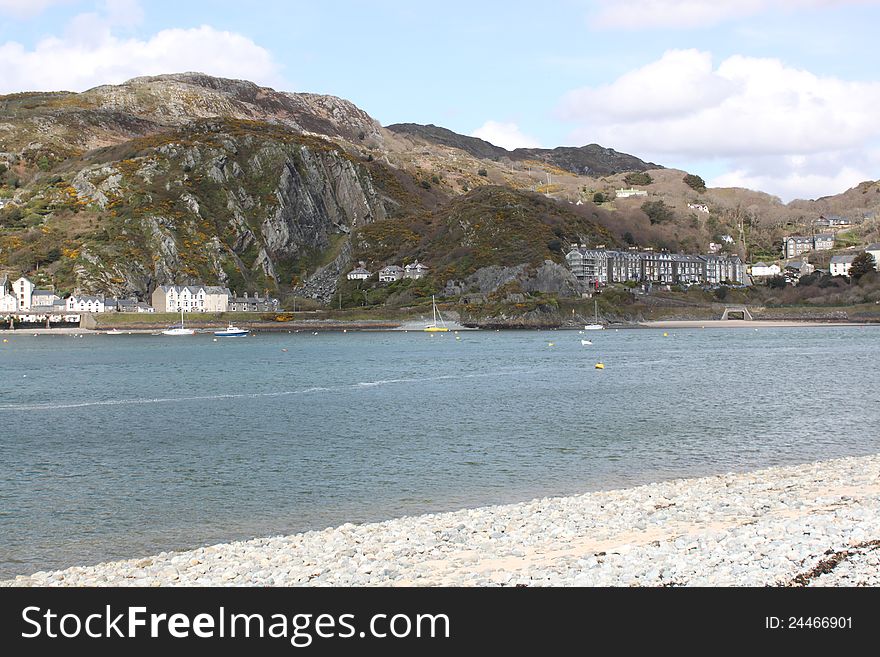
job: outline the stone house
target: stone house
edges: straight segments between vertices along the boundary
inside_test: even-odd
[[[379,272],[379,281],[387,283],[390,282],[394,282],[402,279],[405,273],[404,269],[396,265],[390,265],[383,268]]]

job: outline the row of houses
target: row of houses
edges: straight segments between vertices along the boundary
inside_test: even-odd
[[[154,291],[151,298],[153,308],[160,312],[277,312],[280,308],[280,300],[267,296],[261,297],[257,294],[251,296],[247,293],[240,297],[225,287],[196,285],[198,286],[159,286]]]
[[[9,284],[7,275],[0,277],[0,312],[27,312],[31,311],[56,313],[73,312],[103,313],[108,312],[148,313],[153,312],[275,312],[281,308],[278,299],[245,293],[242,297],[230,292],[228,288],[217,286],[159,286],[152,294],[151,305],[133,298],[122,299],[110,298],[100,295],[84,295],[74,294],[62,300],[54,291],[37,289],[34,283],[24,276]]]
[[[379,282],[387,283],[397,281],[405,278],[417,280],[423,278],[428,274],[429,268],[423,264],[416,261],[414,263],[408,264],[403,267],[396,265],[389,265],[379,270],[378,275]],[[347,275],[347,280],[367,280],[374,275],[365,268],[365,264],[362,260],[357,267],[350,271]]]
[[[745,282],[745,273],[743,264],[739,257],[734,255],[712,254],[698,256],[649,251],[622,251],[599,248],[589,249],[582,245],[571,250],[566,256],[566,260],[575,277],[584,285],[595,285],[629,281],[668,284],[708,284],[715,285],[723,283],[741,284]]]

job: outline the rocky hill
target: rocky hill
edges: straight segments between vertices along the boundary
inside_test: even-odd
[[[876,214],[880,206],[879,184],[867,183],[835,197],[784,205],[772,196],[746,190],[705,189],[689,185],[684,172],[665,168],[601,146],[508,150],[434,126],[401,124],[385,128],[352,103],[332,96],[280,92],[247,82],[189,73],[135,79],[121,85],[97,87],[82,93],[20,93],[0,97],[0,273],[25,274],[63,294],[73,292],[146,297],[156,285],[168,283],[222,283],[236,290],[357,303],[401,301],[441,291],[448,285],[480,294],[571,294],[574,285],[561,263],[569,244],[634,244],[702,253],[707,242],[729,233],[736,241],[731,250],[771,255],[782,233],[806,230],[822,212],[860,217],[846,240],[880,240]],[[431,267],[429,278],[405,289],[348,290],[345,274],[360,259],[374,271],[386,264],[403,264],[417,259]],[[635,184],[648,194],[641,199],[614,199],[614,189]]]
[[[532,160],[542,162],[577,175],[600,176],[624,172],[642,171],[661,168],[658,164],[644,162],[636,157],[594,144],[581,147],[558,147],[553,149],[531,148],[519,148],[512,151],[495,146],[479,138],[462,135],[438,126],[403,123],[386,126],[389,131],[417,136],[427,141],[459,149],[479,158],[497,161],[503,158],[515,162],[520,162]]]

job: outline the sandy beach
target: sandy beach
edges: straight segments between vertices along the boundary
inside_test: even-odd
[[[299,586],[316,585],[359,586],[693,586],[875,586],[880,580],[880,454],[735,474],[668,481],[626,489],[412,517],[218,545],[116,562],[34,574],[0,582],[4,586]]]

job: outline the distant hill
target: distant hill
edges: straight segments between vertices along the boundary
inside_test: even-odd
[[[431,142],[460,149],[478,158],[496,160],[504,158],[514,161],[537,160],[578,175],[599,176],[627,172],[636,172],[663,168],[662,166],[644,161],[636,157],[594,144],[578,147],[558,147],[553,149],[531,148],[520,148],[510,151],[478,138],[462,135],[439,126],[402,123],[385,126],[389,130],[396,133],[413,135]]]

